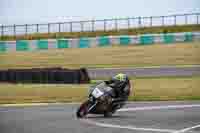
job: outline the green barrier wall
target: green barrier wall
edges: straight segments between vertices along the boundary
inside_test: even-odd
[[[6,47],[5,42],[0,42],[0,52],[5,52],[6,51]]]
[[[120,36],[119,40],[120,38],[120,45],[128,45],[132,42],[131,41],[130,37],[126,36]]]
[[[37,49],[42,49],[40,50],[47,49],[48,49],[48,41],[46,40],[37,40]]]
[[[163,38],[164,43],[169,44],[170,43],[174,43],[175,41],[174,35],[170,34],[165,34],[164,33]]]
[[[79,41],[79,48],[89,48],[90,47],[89,43],[89,39],[87,38],[81,38]]]
[[[140,44],[144,45],[153,44],[154,42],[154,37],[151,35],[144,35],[140,36]]]
[[[29,49],[29,45],[28,41],[24,40],[17,40],[16,43],[16,51],[28,51]]]
[[[102,47],[105,46],[109,46],[110,45],[110,41],[109,37],[99,37],[98,40],[98,46]]]
[[[137,36],[131,36],[125,35],[112,37],[110,36],[105,36],[93,38],[83,38],[77,39],[74,41],[70,41],[67,39],[58,39],[53,41],[53,42],[49,43],[48,40],[27,40],[7,41],[0,41],[0,52],[19,51],[29,51],[44,49],[59,48],[57,49],[72,48],[87,48],[94,47],[94,43],[96,47],[111,46],[113,42],[117,42],[116,45],[128,45],[132,44],[131,39],[133,39],[133,44],[138,44],[138,40],[139,41],[139,45],[147,45],[151,44],[156,43],[172,44],[176,42],[185,42],[200,41],[200,32],[188,32],[186,33],[171,33],[155,35],[148,34]],[[157,40],[160,39],[159,41]]]
[[[194,41],[193,40],[193,34],[191,33],[186,33],[185,36],[185,40],[183,41],[188,42]]]
[[[60,39],[58,40],[57,41],[57,46],[59,49],[68,48],[69,48],[69,44],[68,40]]]

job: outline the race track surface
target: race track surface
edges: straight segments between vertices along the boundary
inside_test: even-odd
[[[88,69],[89,76],[93,79],[98,78],[106,78],[114,75],[118,73],[125,73],[129,76],[146,77],[152,77],[169,76],[185,76],[200,75],[200,66],[198,65],[190,67],[180,67],[170,66],[172,67],[166,66],[150,68],[114,68],[110,69],[104,68],[106,69],[101,68],[97,69]]]
[[[200,133],[200,100],[195,102],[146,102],[128,103],[124,108],[119,111],[111,118],[105,118],[100,115],[90,115],[84,119],[77,119],[75,114],[78,104],[54,104],[46,106],[40,106],[18,107],[0,107],[0,133],[123,133],[187,133]]]

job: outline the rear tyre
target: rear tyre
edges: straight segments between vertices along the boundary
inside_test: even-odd
[[[104,117],[108,118],[106,117],[112,117],[112,112],[108,111],[107,111],[105,112],[104,113]]]
[[[82,104],[81,105],[78,109],[76,113],[77,118],[81,118],[86,117],[86,116],[88,113],[88,109],[89,101],[88,100],[86,101]]]

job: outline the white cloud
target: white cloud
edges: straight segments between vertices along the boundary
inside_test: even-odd
[[[54,22],[65,21],[79,20],[94,19],[92,18],[99,19],[121,17],[125,17],[130,16],[128,17],[141,16],[152,16],[165,15],[179,13],[183,13],[200,12],[200,0],[183,0],[167,0],[109,0],[101,0],[97,1],[91,0],[0,0],[0,23],[5,24],[11,24],[40,23]]]

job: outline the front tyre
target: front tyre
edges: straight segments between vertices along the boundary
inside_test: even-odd
[[[81,118],[85,117],[88,113],[89,100],[88,102],[88,100],[83,103],[81,105],[78,109],[76,113],[77,118]]]
[[[104,117],[109,118],[107,117],[112,117],[112,112],[106,111],[104,113]]]

